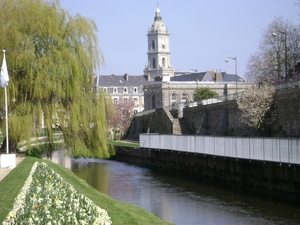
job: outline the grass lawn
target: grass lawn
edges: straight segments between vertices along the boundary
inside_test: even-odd
[[[35,161],[42,161],[48,164],[55,172],[59,174],[76,189],[80,191],[97,205],[106,210],[111,218],[113,225],[124,225],[128,224],[133,225],[137,224],[146,225],[150,224],[163,225],[171,224],[160,219],[153,214],[136,206],[117,201],[93,188],[83,180],[79,178],[69,170],[47,160],[44,160],[31,157],[26,157],[23,161],[4,178],[0,183],[0,221],[3,221],[13,206],[14,201],[28,176]]]
[[[139,143],[132,142],[126,141],[109,141],[109,143],[115,146],[119,146],[130,147],[134,147],[139,148]]]

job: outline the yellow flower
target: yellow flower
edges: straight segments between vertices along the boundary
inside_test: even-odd
[[[38,181],[40,180],[36,179],[36,183],[40,182]]]

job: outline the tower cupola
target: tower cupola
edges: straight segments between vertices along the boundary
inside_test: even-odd
[[[155,14],[154,21],[152,25],[150,31],[151,29],[151,33],[167,33],[167,30],[163,22],[162,21],[162,17],[161,17],[159,8],[157,8]]]
[[[151,28],[149,28],[147,36],[148,36],[148,53],[147,51],[148,58],[148,62],[144,70],[144,75],[150,75],[151,78],[160,77],[162,78],[168,76],[174,76],[174,70],[170,63],[169,35],[168,31],[165,26],[162,20],[161,13],[158,7],[155,12],[154,22],[152,24]]]

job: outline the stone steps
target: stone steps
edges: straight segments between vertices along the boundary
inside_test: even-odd
[[[174,118],[173,121],[173,134],[190,134],[189,128],[188,127],[183,118]]]

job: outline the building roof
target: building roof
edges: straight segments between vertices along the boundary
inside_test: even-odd
[[[113,86],[138,86],[148,84],[147,77],[142,75],[138,76],[131,76],[124,74],[126,75],[103,75],[95,76],[94,83],[94,84],[96,87],[100,86],[104,87]]]
[[[170,78],[170,81],[194,81],[198,80],[199,81],[203,81],[204,78],[206,74],[206,72],[201,72],[199,73],[192,73],[186,74],[175,76]]]
[[[245,82],[241,77],[235,74],[227,74],[226,72],[222,72],[222,81],[225,82],[237,82],[235,81],[241,82]]]
[[[95,76],[94,83],[95,87],[101,86],[102,87],[107,87],[111,86],[115,87],[122,86],[139,86],[148,85],[156,83],[161,83],[161,77],[156,77],[154,81],[148,81],[146,75],[131,76],[127,74],[123,75],[103,75]],[[181,82],[189,82],[193,81],[206,82],[215,82],[214,72],[213,74],[211,71],[206,71],[208,72],[191,73],[179,75],[170,78],[170,81]],[[222,81],[218,81],[223,83],[230,82],[246,82],[242,78],[233,74],[228,74],[225,72],[221,72],[222,77]]]
[[[175,76],[170,78],[170,81],[183,81],[181,82],[188,81],[196,81],[198,80],[199,82],[204,81],[215,81],[215,72],[211,71],[208,71],[206,72],[189,73]],[[240,77],[234,74],[228,74],[225,72],[221,72],[222,77],[222,81],[219,82],[236,82],[236,81],[240,82],[244,82],[244,80]]]

